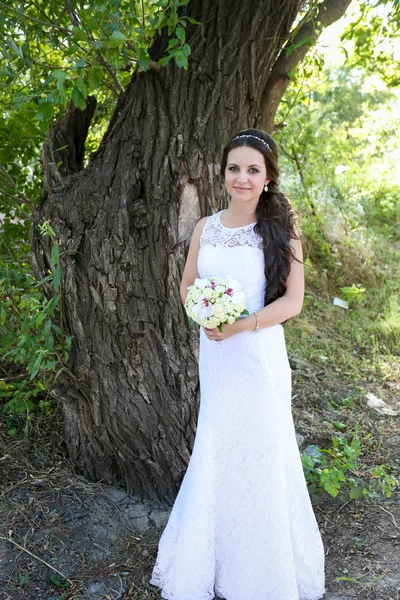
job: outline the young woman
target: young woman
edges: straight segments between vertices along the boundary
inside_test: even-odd
[[[301,245],[290,203],[279,190],[278,150],[275,141],[262,130],[250,129],[234,135],[224,149],[221,170],[230,200],[227,209],[200,220],[194,229],[181,284],[181,299],[185,301],[188,286],[197,278],[231,275],[242,283],[249,315],[219,329],[200,328],[199,372],[201,397],[196,436],[190,461],[167,524],[160,539],[157,558],[150,582],[162,588],[161,596],[169,600],[213,600],[214,596],[230,600],[319,600],[324,595],[324,554],[322,542],[309,497],[296,441],[291,410],[291,373],[286,350],[282,323],[302,311],[304,280]]]

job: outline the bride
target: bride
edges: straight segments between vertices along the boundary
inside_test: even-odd
[[[324,549],[304,478],[291,412],[291,373],[286,350],[283,323],[301,312],[304,292],[304,279],[301,244],[292,207],[279,188],[278,148],[273,139],[262,130],[250,129],[234,135],[223,150],[221,169],[229,199],[228,208],[200,220],[193,231],[181,284],[181,300],[185,301],[188,287],[196,278],[231,275],[242,283],[249,315],[219,329],[200,328],[199,374],[200,380],[200,406],[193,451],[167,524],[159,541],[157,557],[150,581],[161,588],[161,596],[169,600],[213,600],[215,595],[228,600],[319,600],[324,595]]]

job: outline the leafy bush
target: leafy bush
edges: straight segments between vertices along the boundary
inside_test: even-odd
[[[343,486],[349,492],[350,498],[357,498],[364,497],[372,499],[377,499],[383,495],[390,498],[394,490],[400,485],[398,480],[391,474],[389,469],[386,465],[375,466],[362,472],[358,471],[361,454],[361,445],[357,427],[352,432],[352,438],[350,444],[344,434],[336,434],[333,438],[333,448],[321,449],[314,445],[308,446],[301,456],[305,476],[309,484],[310,493],[317,493],[321,488],[333,497],[337,496]]]
[[[359,302],[366,290],[359,285],[354,284],[351,286],[345,286],[340,288],[342,298],[347,301],[351,304],[356,304]]]
[[[378,182],[377,187],[371,187],[367,190],[361,190],[359,199],[364,210],[366,219],[370,227],[382,228],[385,230],[389,229],[389,235],[392,239],[400,237],[400,205],[399,201],[400,195],[400,186],[394,182],[382,180]],[[397,231],[393,231],[393,226],[397,224]]]
[[[2,404],[1,410],[6,414],[10,435],[14,435],[21,416],[29,420],[36,409],[49,410],[50,403],[46,399],[46,391],[51,381],[58,377],[66,362],[71,345],[71,337],[64,334],[62,328],[55,322],[62,322],[60,311],[61,299],[61,273],[59,265],[58,246],[54,243],[51,254],[53,270],[41,282],[37,282],[30,272],[26,264],[18,264],[2,259],[0,263],[0,351],[3,358],[3,368],[8,376],[0,381],[0,397]],[[51,283],[54,293],[50,300],[43,295],[41,287],[45,281]],[[48,224],[44,224],[41,231],[45,235],[49,235],[54,239],[54,235]]]

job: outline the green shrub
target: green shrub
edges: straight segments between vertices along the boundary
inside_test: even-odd
[[[62,315],[60,310],[61,304],[61,274],[59,263],[58,246],[53,243],[51,255],[52,261],[52,270],[42,281],[37,282],[30,272],[26,264],[17,264],[10,260],[0,259],[0,350],[2,358],[2,368],[8,375],[0,381],[0,389],[1,411],[6,414],[10,435],[15,434],[21,417],[30,420],[36,409],[49,411],[50,404],[47,400],[47,390],[50,382],[57,378],[68,359],[68,355],[71,345],[71,337],[64,334],[62,327]],[[41,288],[45,281],[51,284],[54,293],[50,299],[45,297]],[[44,224],[42,231],[43,235],[50,235],[54,241],[54,235],[48,224]]]
[[[308,447],[301,455],[304,473],[311,493],[317,493],[321,488],[333,497],[336,497],[343,487],[347,490],[351,498],[365,497],[371,499],[376,499],[382,496],[390,497],[395,489],[399,486],[399,482],[390,472],[389,467],[382,465],[376,466],[360,472],[359,467],[361,455],[361,444],[357,426],[351,433],[352,437],[350,444],[344,434],[335,434],[333,438],[333,448],[322,449],[313,445]]]

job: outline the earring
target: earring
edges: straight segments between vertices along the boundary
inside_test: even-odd
[[[268,186],[267,182],[264,186],[264,191],[267,192],[268,190]]]

